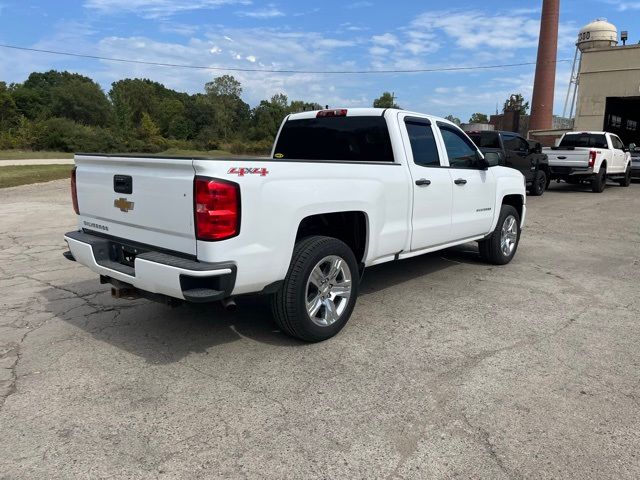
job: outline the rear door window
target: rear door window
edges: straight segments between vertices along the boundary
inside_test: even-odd
[[[437,146],[434,134],[430,123],[424,122],[406,120],[406,125],[415,164],[426,167],[437,167],[441,165]]]
[[[352,117],[331,117],[291,120],[285,123],[280,133],[274,153],[274,158],[279,159],[321,160],[375,162],[394,162],[393,153],[386,120],[381,116],[356,116]]]

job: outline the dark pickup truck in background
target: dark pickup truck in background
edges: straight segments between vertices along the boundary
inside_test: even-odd
[[[543,153],[539,142],[531,142],[513,132],[499,131],[473,131],[466,133],[474,142],[483,153],[496,152],[500,158],[500,165],[516,169],[524,175],[529,193],[533,196],[542,196],[549,184],[549,168],[547,155]]]

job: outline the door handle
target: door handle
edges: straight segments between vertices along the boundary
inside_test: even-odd
[[[431,181],[423,178],[423,179],[416,180],[415,183],[418,186],[429,186],[431,183]]]
[[[457,179],[453,182],[457,185],[465,185],[467,184],[467,180],[463,179]]]

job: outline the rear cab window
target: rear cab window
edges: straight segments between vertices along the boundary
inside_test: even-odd
[[[582,148],[600,148],[607,149],[608,145],[606,137],[604,134],[598,134],[581,133],[577,134],[565,134],[560,143],[559,148],[569,147]]]
[[[387,123],[383,116],[347,116],[343,117],[328,117],[297,119],[286,121],[282,128],[274,152],[274,159],[347,161],[362,162],[383,162],[394,163],[394,158]]]

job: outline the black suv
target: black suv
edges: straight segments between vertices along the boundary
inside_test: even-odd
[[[542,153],[542,148],[540,142],[530,142],[513,132],[499,131],[475,131],[466,133],[483,153],[490,152],[497,152],[500,158],[499,164],[508,167],[518,170],[524,175],[530,196],[541,196],[549,185],[548,155]]]

